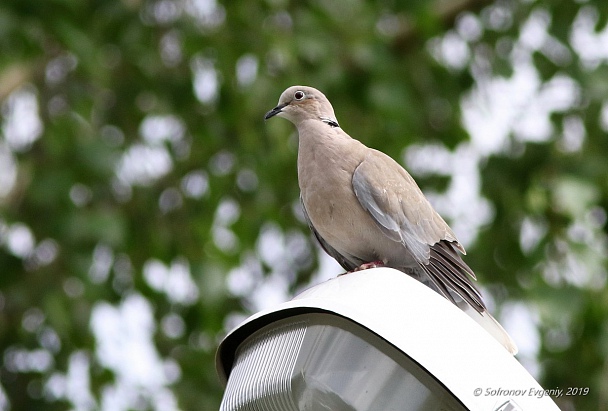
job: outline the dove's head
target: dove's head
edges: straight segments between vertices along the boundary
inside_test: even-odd
[[[338,127],[333,108],[329,101],[322,92],[314,88],[305,86],[292,86],[285,90],[281,95],[277,106],[271,110],[267,112],[264,118],[267,120],[275,116],[284,117],[293,123],[297,126],[303,121],[312,119],[316,119],[327,123],[334,127]]]

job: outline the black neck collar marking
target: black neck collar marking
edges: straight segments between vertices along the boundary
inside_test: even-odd
[[[323,122],[329,125],[330,127],[335,128],[337,127],[338,128],[340,127],[337,121],[326,117],[323,117],[321,118],[322,122]]]

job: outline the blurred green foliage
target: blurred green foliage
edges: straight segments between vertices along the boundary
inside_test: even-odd
[[[330,98],[344,130],[399,160],[407,146],[433,143],[454,151],[471,139],[462,121],[463,102],[484,79],[512,79],[518,69],[518,46],[529,52],[542,88],[557,78],[569,78],[578,91],[574,103],[548,113],[552,131],[543,139],[520,139],[512,128],[503,147],[487,154],[480,163],[481,193],[494,211],[468,247],[467,261],[493,296],[499,313],[503,304],[524,304],[535,315],[540,346],[537,356],[540,383],[546,388],[590,387],[589,395],[556,399],[561,409],[608,410],[608,295],[606,291],[606,210],[608,206],[608,102],[608,55],[602,56],[589,38],[576,39],[575,28],[606,37],[608,14],[604,2],[524,1],[295,1],[277,0],[218,3],[214,0],[124,0],[120,1],[4,0],[0,5],[0,99],[2,110],[0,201],[0,410],[111,409],[102,400],[118,375],[95,354],[99,343],[92,330],[91,313],[104,302],[117,306],[134,294],[146,297],[154,316],[153,342],[159,356],[177,366],[178,376],[166,384],[181,410],[218,409],[222,391],[214,366],[215,347],[233,317],[251,309],[246,296],[232,294],[224,278],[258,250],[260,232],[271,222],[287,233],[309,233],[294,211],[298,196],[294,127],[284,121],[262,122],[262,117],[288,85],[303,84],[319,87]],[[198,289],[196,301],[170,297],[143,274],[152,260],[170,267],[186,267]],[[88,358],[86,372],[92,397],[76,402],[65,385],[52,385],[68,372],[77,352]],[[291,292],[308,281],[317,266],[314,254],[285,265]],[[424,190],[443,192],[451,177],[422,174],[416,176]],[[34,118],[18,117],[17,102],[35,99]],[[145,397],[129,405],[135,409],[161,409]],[[539,236],[526,247],[522,239],[524,224]],[[464,44],[466,54],[450,61],[449,54]],[[262,279],[274,269],[262,260]],[[29,134],[10,127],[29,127]],[[33,135],[29,142],[14,136]]]

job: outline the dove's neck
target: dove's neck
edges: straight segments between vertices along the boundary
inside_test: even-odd
[[[335,153],[338,155],[343,155],[340,151],[344,150],[345,145],[353,144],[354,140],[339,127],[337,121],[326,118],[320,119],[310,119],[300,122],[297,126],[299,137],[299,154],[318,154],[322,152]]]
[[[298,171],[300,182],[305,181],[310,177],[314,179],[320,176],[330,179],[337,173],[341,174],[347,171],[352,173],[357,166],[362,161],[366,147],[358,141],[353,139],[340,128],[317,119],[302,121],[298,126],[299,139],[298,158]],[[318,170],[323,170],[323,173],[318,173]]]

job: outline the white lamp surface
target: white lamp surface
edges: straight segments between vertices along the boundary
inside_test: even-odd
[[[540,395],[544,390],[513,356],[477,323],[450,302],[416,280],[401,272],[390,268],[375,268],[343,275],[308,289],[290,301],[252,316],[227,335],[218,348],[217,365],[220,376],[228,382],[221,409],[227,411],[246,410],[330,410],[334,411],[411,410],[559,410],[549,396]]]

